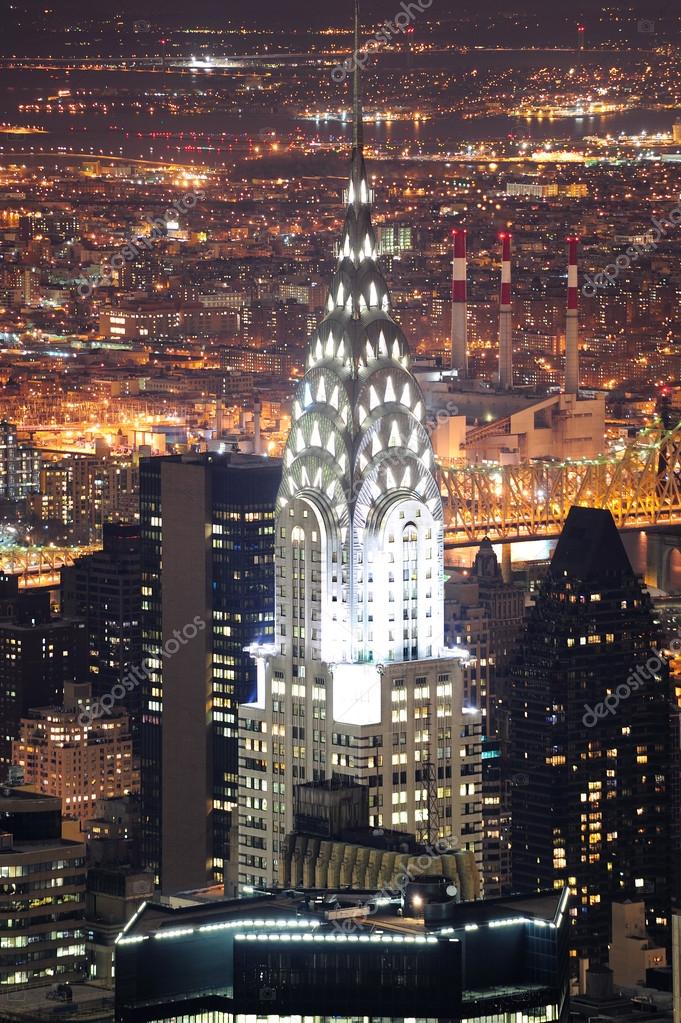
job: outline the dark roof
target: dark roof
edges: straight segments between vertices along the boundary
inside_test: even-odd
[[[284,890],[237,899],[219,900],[175,907],[152,901],[146,902],[126,926],[121,938],[131,938],[158,933],[163,930],[194,930],[226,922],[234,922],[255,918],[264,926],[270,921],[298,920],[301,927],[305,921],[317,921],[322,928],[332,926],[325,913],[333,908],[328,901],[336,896],[341,905],[354,906],[362,902],[370,903],[374,897],[385,894],[374,890],[353,890],[347,889]],[[431,925],[434,930],[445,926],[460,930],[471,924],[480,925],[503,919],[522,917],[556,923],[564,890],[527,894],[452,904],[449,917]],[[394,908],[357,919],[358,926],[365,926],[372,931],[376,929],[412,933],[427,933],[423,920],[395,916]]]
[[[556,579],[563,576],[582,581],[599,580],[612,575],[622,578],[636,578],[611,513],[607,510],[573,506],[570,510],[553,557],[549,571],[550,575]]]

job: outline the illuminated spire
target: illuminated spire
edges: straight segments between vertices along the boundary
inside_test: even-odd
[[[325,316],[310,338],[305,375],[298,385],[277,510],[279,536],[306,536],[312,525],[320,544],[319,561],[324,567],[325,586],[313,588],[319,605],[306,627],[318,635],[322,661],[387,661],[429,656],[443,646],[443,516],[431,442],[423,421],[425,403],[418,383],[410,370],[407,340],[392,317],[387,285],[377,260],[377,241],[371,218],[372,191],[369,186],[364,159],[359,67],[355,67],[353,96],[353,143],[345,218]],[[407,557],[429,567],[430,572],[411,587],[403,587],[403,571],[388,568],[388,543],[396,545],[394,566]],[[277,646],[287,648],[292,609],[285,613],[288,593],[277,598]],[[368,616],[376,594],[394,590],[394,598]],[[291,578],[290,552],[280,549],[282,577]],[[355,57],[359,52],[359,6],[354,0]],[[415,639],[403,644],[404,620],[414,623]]]

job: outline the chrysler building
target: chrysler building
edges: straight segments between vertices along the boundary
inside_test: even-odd
[[[258,665],[258,698],[240,709],[239,877],[242,884],[265,886],[276,882],[282,838],[292,828],[294,787],[299,783],[345,775],[369,786],[370,824],[412,832],[422,837],[447,837],[460,848],[480,851],[480,720],[478,712],[464,707],[460,653],[444,648],[443,511],[423,396],[411,369],[408,342],[392,316],[387,286],[377,260],[377,242],[371,220],[372,195],[365,166],[358,62],[354,74],[353,144],[345,216],[324,318],[310,338],[304,376],[296,390],[277,503],[275,543],[276,620],[274,645],[252,648]],[[436,772],[438,821],[429,820],[426,771]],[[355,52],[359,53],[359,17],[355,4]]]

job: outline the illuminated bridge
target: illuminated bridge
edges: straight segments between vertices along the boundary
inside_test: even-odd
[[[19,575],[19,587],[53,586],[59,584],[61,567],[72,565],[78,557],[91,553],[99,548],[95,546],[33,546],[25,547],[16,545],[0,547],[0,571],[9,574]]]
[[[638,530],[654,527],[681,526],[681,427],[680,423],[672,430],[655,427],[641,432],[634,441],[619,451],[591,460],[559,461],[537,461],[515,465],[483,464],[464,466],[441,462],[440,469],[445,518],[445,546],[449,548],[472,546],[487,536],[494,542],[558,537],[571,505],[610,509],[620,530]]]
[[[561,462],[545,460],[505,466],[493,463],[466,466],[440,461],[439,470],[445,517],[445,546],[450,549],[476,546],[486,535],[495,543],[558,537],[572,504],[610,510],[620,531],[652,530],[660,533],[659,542],[681,550],[681,423],[672,430],[655,427],[641,432],[634,442],[604,457]],[[20,587],[58,584],[60,568],[99,548],[90,546],[0,546],[0,571],[19,575]],[[650,581],[665,572],[665,550],[659,551],[660,567],[649,566]],[[662,537],[666,528],[669,538]]]

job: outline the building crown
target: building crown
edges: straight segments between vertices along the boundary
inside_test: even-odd
[[[277,501],[277,517],[283,517],[292,503],[305,500],[313,506],[324,525],[328,545],[340,544],[334,560],[349,566],[341,592],[335,595],[334,628],[324,628],[327,617],[322,615],[322,648],[326,659],[355,660],[385,656],[369,636],[376,633],[360,609],[368,579],[376,577],[366,560],[387,559],[385,531],[401,504],[402,526],[411,523],[419,535],[426,521],[431,524],[425,532],[437,546],[431,570],[441,581],[427,589],[435,603],[441,586],[443,515],[430,436],[425,426],[425,402],[420,388],[410,369],[409,349],[403,333],[392,317],[389,292],[378,262],[377,243],[371,220],[372,191],[368,183],[364,157],[359,62],[355,63],[353,144],[349,185],[344,196],[347,206],[335,270],[329,288],[325,316],[310,338],[304,376],[296,389],[292,410],[292,425],[284,455],[284,473]],[[355,46],[359,46],[359,16],[355,2]]]

